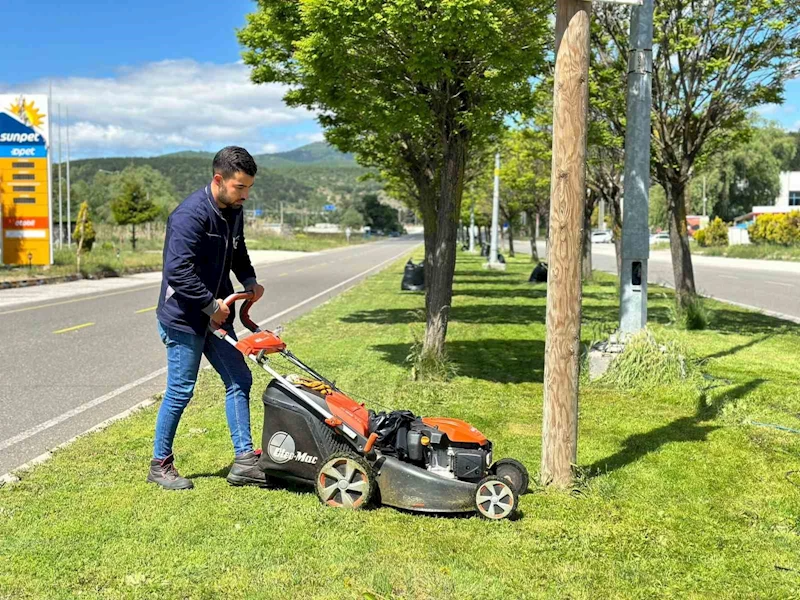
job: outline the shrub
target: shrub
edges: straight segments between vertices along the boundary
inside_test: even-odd
[[[96,238],[96,235],[92,221],[89,215],[89,208],[87,202],[83,202],[80,206],[77,219],[77,223],[72,236],[74,241],[79,244],[81,243],[81,237],[83,239],[81,250],[88,252],[91,250]]]
[[[726,246],[729,244],[728,235],[728,225],[717,216],[706,228],[698,231],[694,236],[699,245],[704,247],[713,246]]]
[[[800,211],[794,211],[787,214],[766,214],[758,216],[755,222],[748,229],[752,243],[770,243],[787,246],[800,244]]]

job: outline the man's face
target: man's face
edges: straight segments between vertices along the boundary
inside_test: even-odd
[[[243,172],[237,172],[227,179],[224,179],[221,174],[214,174],[214,180],[218,186],[219,191],[217,201],[225,206],[237,209],[241,208],[243,204],[248,197],[250,188],[253,186],[255,178]]]

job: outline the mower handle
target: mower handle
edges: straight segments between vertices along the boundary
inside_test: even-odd
[[[249,310],[253,303],[252,299],[254,295],[254,291],[243,291],[234,293],[226,297],[223,301],[225,305],[230,307],[236,300],[245,300],[240,310],[240,319],[246,328],[255,333],[261,331],[257,324],[249,317]],[[224,337],[224,329],[212,320],[209,323],[209,328],[213,333],[219,337]]]

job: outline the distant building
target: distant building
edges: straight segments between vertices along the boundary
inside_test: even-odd
[[[734,221],[738,226],[744,227],[755,221],[758,216],[762,214],[779,214],[786,213],[800,209],[800,172],[797,171],[793,172],[784,172],[780,174],[781,186],[781,190],[780,194],[776,199],[775,204],[771,206],[754,206],[750,213],[735,218]]]

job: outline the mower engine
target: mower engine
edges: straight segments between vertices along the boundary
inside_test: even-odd
[[[446,418],[416,417],[409,411],[396,411],[391,413],[370,413],[370,430],[379,434],[376,446],[386,453],[424,468],[431,473],[445,478],[473,482],[479,481],[486,476],[492,463],[492,443],[476,429],[464,421]]]

